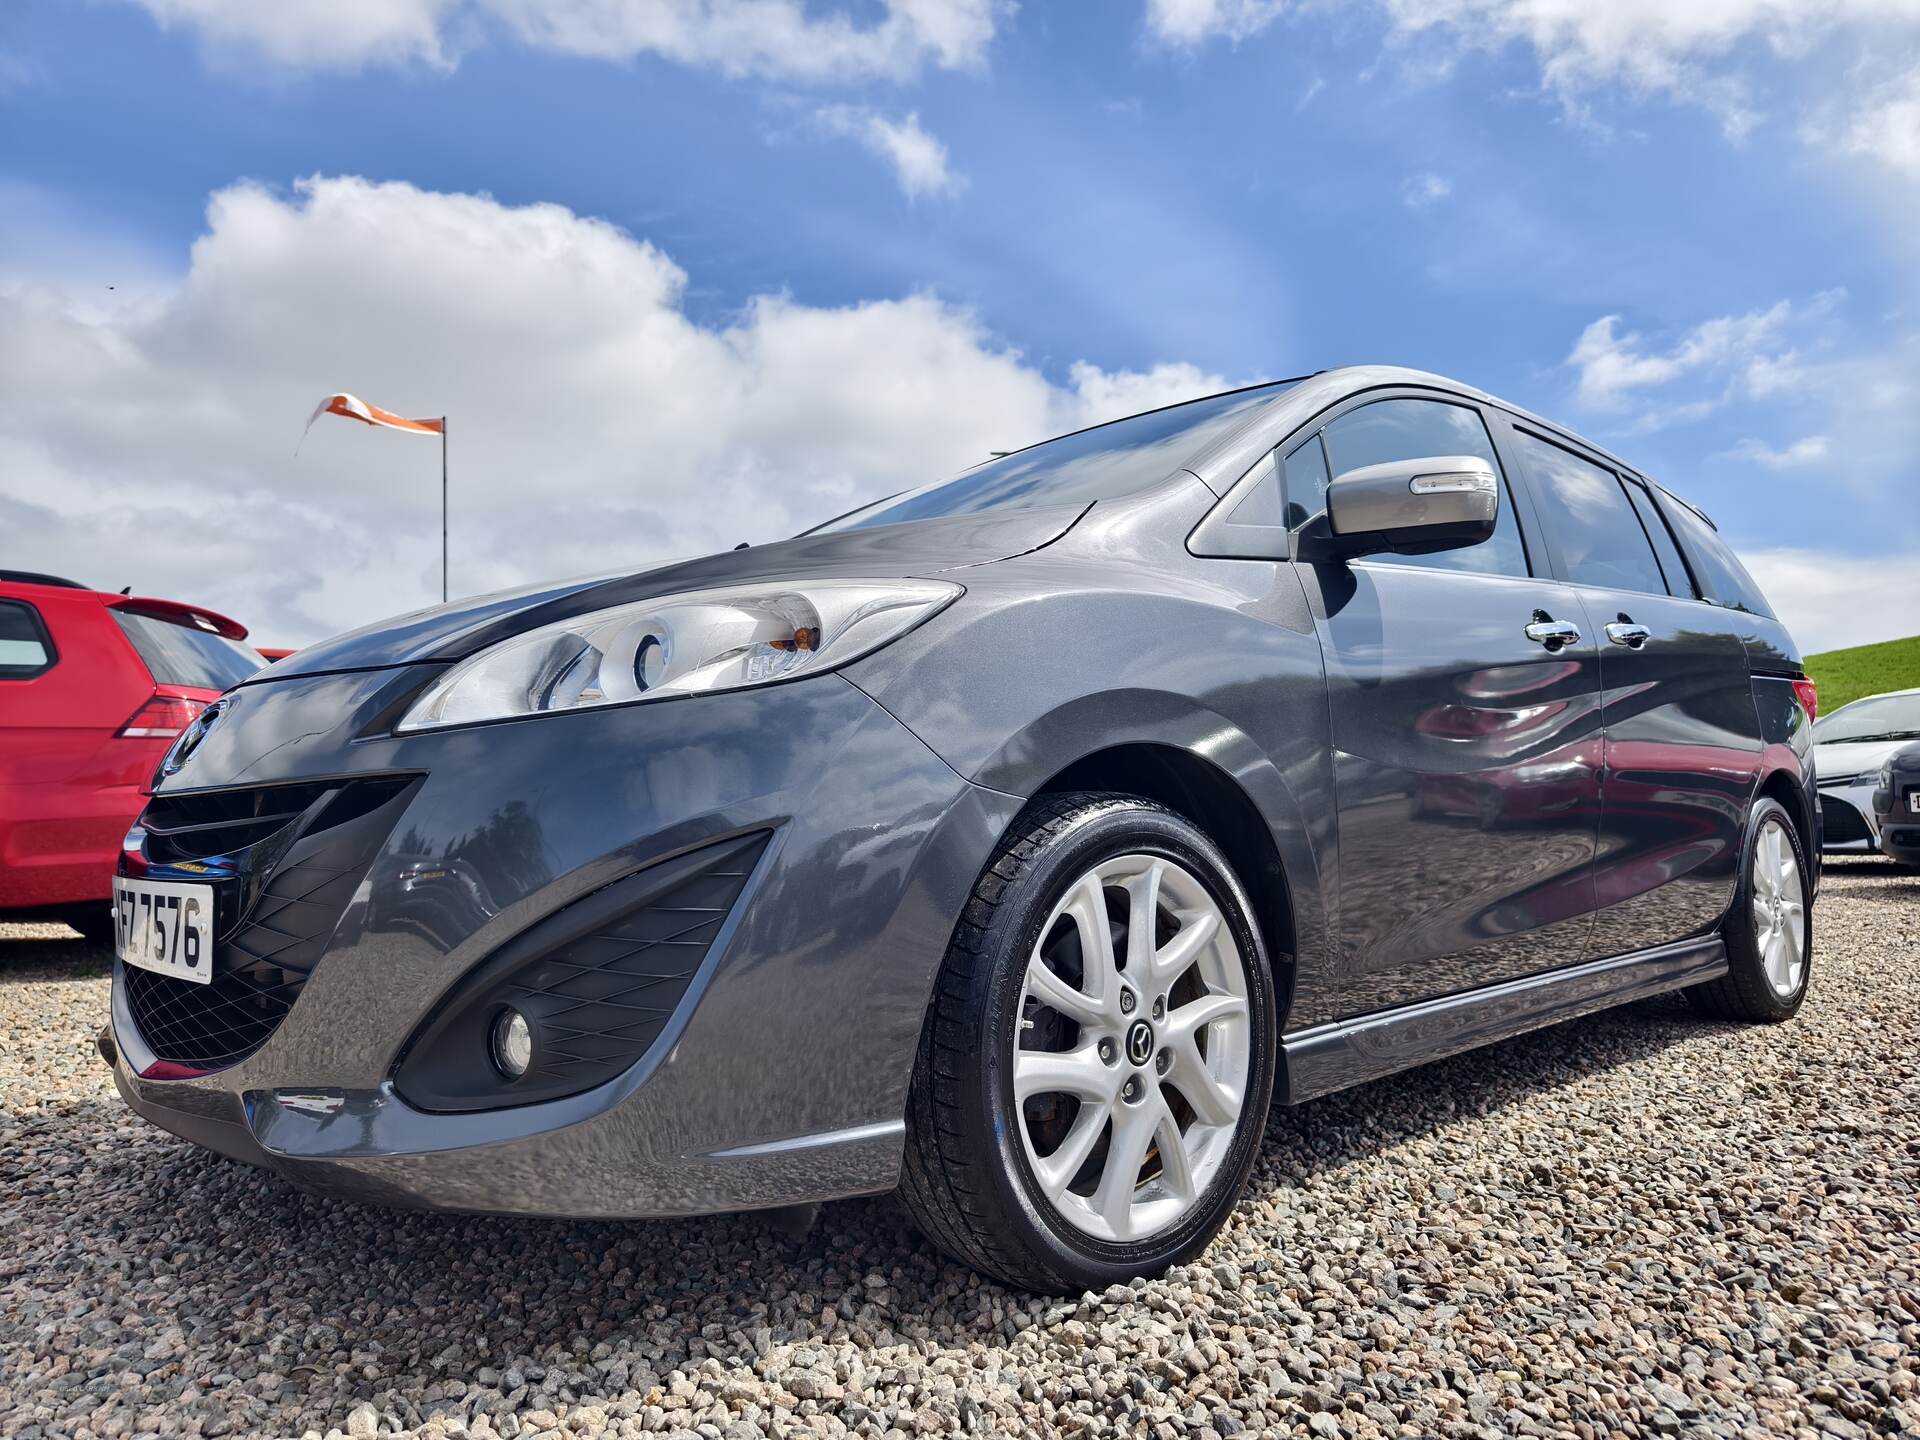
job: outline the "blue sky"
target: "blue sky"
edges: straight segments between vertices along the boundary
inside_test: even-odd
[[[391,408],[453,415],[468,524],[456,591],[755,538],[1063,425],[1230,382],[1374,360],[1445,371],[1566,422],[1649,468],[1716,515],[1813,646],[1920,631],[1920,588],[1857,590],[1920,551],[1920,239],[1920,3],[1838,0],[1813,21],[1774,0],[1728,0],[1691,19],[1633,0],[1596,19],[1571,0],[1386,0],[1344,6],[1201,0],[1010,6],[979,0],[799,4],[799,0],[403,0],[363,7],[233,0],[23,0],[0,16],[0,522],[5,564],[34,549],[90,579],[223,601],[271,638],[303,639],[431,598],[429,458],[402,437],[317,432],[296,463],[290,444],[313,398],[346,387]],[[157,559],[139,513],[194,534]]]

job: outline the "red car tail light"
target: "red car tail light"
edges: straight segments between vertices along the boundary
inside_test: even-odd
[[[156,695],[147,701],[117,732],[117,738],[176,738],[206,707],[206,702],[177,696]]]
[[[1812,679],[1803,677],[1792,681],[1795,694],[1810,721],[1818,718],[1818,690],[1816,682]]]

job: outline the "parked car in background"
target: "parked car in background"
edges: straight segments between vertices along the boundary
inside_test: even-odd
[[[370,1202],[570,1216],[639,1216],[774,1206],[897,1189],[933,1244],[1022,1288],[1095,1291],[1195,1256],[1232,1210],[1259,1152],[1274,1091],[1288,1104],[1615,1003],[1682,988],[1705,1015],[1762,1022],[1793,1016],[1808,989],[1816,876],[1810,723],[1817,702],[1793,642],[1709,519],[1629,466],[1563,429],[1439,376],[1365,367],[1228,392],[1039,443],[773,544],[445,606],[313,645],[234,689],[180,738],[118,868],[121,939],[111,1002],[115,1084],[138,1114],[201,1145]]]
[[[1827,853],[1872,855],[1881,849],[1880,819],[1873,798],[1882,768],[1894,753],[1920,739],[1920,687],[1863,698],[1841,707],[1820,718],[1814,726],[1815,764],[1820,800],[1823,848]]]
[[[1879,834],[1881,853],[1907,866],[1920,867],[1920,743],[1912,743],[1895,752],[1882,766],[1875,780],[1872,803]]]
[[[110,882],[123,837],[146,801],[145,790],[168,746],[211,700],[261,667],[262,657],[242,643],[249,632],[235,621],[198,605],[96,591],[57,576],[0,569],[0,920],[62,920],[96,942],[111,940]]]

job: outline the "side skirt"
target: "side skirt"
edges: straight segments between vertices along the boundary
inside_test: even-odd
[[[1440,998],[1315,1026],[1281,1038],[1284,1067],[1278,1096],[1290,1106],[1347,1087],[1595,1011],[1714,979],[1729,968],[1723,941],[1716,935],[1580,965]]]

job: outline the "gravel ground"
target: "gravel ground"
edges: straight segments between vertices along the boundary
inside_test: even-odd
[[[238,1434],[446,1435],[1028,1433],[1096,1436],[1642,1434],[1847,1436],[1920,1432],[1920,880],[1875,861],[1834,863],[1820,903],[1814,995],[1795,1023],[1756,1030],[1699,1023],[1671,998],[1591,1018],[1275,1115],[1248,1197],[1204,1260],[1161,1281],[1060,1302],[1010,1292],[931,1255],[889,1200],[830,1205],[804,1239],[754,1216],[627,1226],[383,1213],[319,1198],[166,1137],[124,1112],[91,1045],[108,1003],[105,961],[55,928],[0,927],[0,1435]]]

